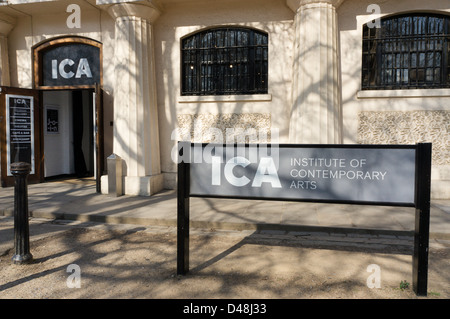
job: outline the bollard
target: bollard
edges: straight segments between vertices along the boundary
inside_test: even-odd
[[[115,154],[111,154],[107,159],[108,179],[108,195],[113,196],[119,196],[123,195],[122,171],[122,161],[121,157]]]
[[[15,253],[12,258],[12,261],[16,264],[21,264],[30,263],[32,260],[32,254],[30,253],[29,238],[28,205],[27,177],[30,172],[31,165],[28,163],[19,162],[11,164],[11,172],[15,178],[14,201],[14,235]]]

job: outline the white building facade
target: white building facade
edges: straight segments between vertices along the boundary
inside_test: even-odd
[[[274,141],[282,143],[327,144],[411,144],[422,142],[433,142],[432,175],[432,198],[450,198],[450,0],[404,1],[344,0],[150,0],[136,1],[114,0],[9,0],[0,2],[0,83],[3,95],[34,95],[34,160],[37,182],[59,175],[98,175],[103,192],[107,192],[106,158],[113,153],[123,158],[124,194],[149,196],[163,189],[175,189],[177,165],[171,158],[178,140],[201,142],[215,141],[219,135],[233,142],[240,131],[256,133],[255,141]],[[10,155],[4,145],[1,149],[3,187],[8,185],[4,164]],[[0,113],[1,125],[5,124],[6,113]],[[2,145],[6,144],[6,133],[1,133]]]

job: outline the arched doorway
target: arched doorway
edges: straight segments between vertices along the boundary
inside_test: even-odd
[[[42,180],[63,176],[74,176],[78,177],[95,176],[97,183],[97,191],[100,191],[100,177],[103,170],[103,113],[101,100],[102,74],[102,46],[100,42],[88,38],[75,36],[69,36],[50,39],[37,44],[33,48],[33,87],[40,92],[41,131],[40,136],[43,161],[41,170]]]

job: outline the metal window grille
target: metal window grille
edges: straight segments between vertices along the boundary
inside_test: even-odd
[[[450,16],[440,15],[412,14],[414,15],[404,15],[381,19],[381,28],[363,26],[362,75],[362,89],[404,89],[427,88],[450,88]]]
[[[219,95],[242,94],[267,94],[268,86],[268,35],[263,32],[245,28],[228,28],[220,27],[199,32],[186,38],[182,39],[182,95]]]

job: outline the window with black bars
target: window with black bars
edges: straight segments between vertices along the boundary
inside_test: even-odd
[[[393,89],[450,88],[450,17],[443,15],[417,14],[410,14],[381,19],[381,28],[369,27],[366,23],[363,27],[362,74],[362,89]]]
[[[181,95],[220,95],[243,94],[265,94],[268,90],[268,33],[246,28],[228,27],[229,28],[221,27],[210,29],[196,33],[182,40],[182,82]]]

